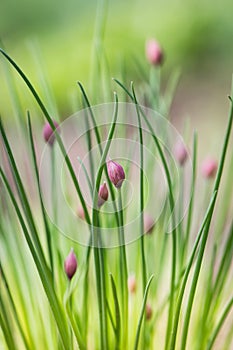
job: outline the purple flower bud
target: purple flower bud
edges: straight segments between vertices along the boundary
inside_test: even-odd
[[[185,162],[186,161],[188,156],[188,152],[187,149],[183,143],[179,142],[175,145],[174,152],[174,154],[176,158],[177,161],[179,162],[180,166],[183,166]]]
[[[146,213],[144,213],[144,233],[147,234],[151,234],[154,228],[155,224],[154,220],[151,216],[150,214]]]
[[[107,202],[108,196],[108,189],[105,181],[103,184],[103,185],[100,186],[98,194],[98,207],[101,207],[105,202],[106,200]]]
[[[51,145],[52,147],[55,140],[55,135],[49,123],[47,122],[46,122],[43,128],[43,135],[45,142],[49,143],[50,147]],[[53,123],[58,132],[60,131],[59,126],[59,125],[54,119]]]
[[[128,277],[128,282],[127,280],[128,284],[128,289],[130,293],[134,294],[136,290],[136,280],[135,275],[132,275]]]
[[[151,306],[148,302],[146,305],[146,311],[145,309],[146,315],[146,320],[150,320],[152,317],[153,311]]]
[[[64,265],[65,272],[70,281],[71,280],[75,273],[77,268],[77,260],[76,256],[73,251],[73,249],[72,248],[69,254],[65,260]]]
[[[146,56],[149,63],[153,65],[161,65],[164,57],[163,52],[159,44],[156,40],[152,39],[151,39],[146,42]]]
[[[206,178],[213,178],[215,175],[217,171],[218,165],[216,160],[209,158],[205,160],[202,165],[202,175]]]
[[[120,188],[121,187],[123,182],[125,178],[125,174],[122,166],[119,164],[113,161],[108,161],[107,164],[108,175],[110,180],[115,186],[116,188]]]

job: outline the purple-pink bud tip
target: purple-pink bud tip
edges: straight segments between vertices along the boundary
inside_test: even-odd
[[[73,249],[72,248],[69,254],[65,260],[64,265],[65,272],[70,281],[71,280],[75,273],[77,269],[77,260],[76,256],[73,251]]]
[[[154,228],[155,224],[154,220],[151,216],[150,214],[146,213],[144,213],[144,233],[147,234],[151,234]]]
[[[174,152],[174,154],[176,159],[180,165],[180,166],[184,166],[186,159],[187,161],[188,153],[187,149],[183,143],[179,142],[175,145]]]
[[[99,189],[98,196],[98,207],[101,207],[108,199],[108,189],[105,181],[100,187]]]
[[[134,294],[136,290],[136,280],[135,275],[130,275],[128,278],[128,289],[130,293]]]
[[[202,163],[202,175],[206,178],[213,178],[215,175],[217,171],[218,165],[217,161],[213,159],[209,158]]]
[[[55,140],[55,135],[53,131],[53,130],[48,122],[46,122],[43,128],[43,135],[45,142],[49,143],[50,147],[51,145],[52,147]],[[58,132],[60,131],[59,129],[59,125],[54,119],[53,123]]]
[[[163,52],[158,42],[154,39],[151,39],[146,42],[146,56],[149,63],[153,65],[161,65],[163,61],[164,57]]]
[[[115,186],[116,188],[120,188],[125,178],[125,174],[123,168],[120,164],[113,161],[108,161],[107,164],[108,175],[110,180]]]

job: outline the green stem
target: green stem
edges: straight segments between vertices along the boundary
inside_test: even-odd
[[[168,348],[169,342],[171,336],[171,332],[173,320],[174,298],[175,285],[176,279],[176,244],[177,246],[176,239],[176,227],[175,223],[174,202],[171,175],[169,170],[168,165],[159,140],[156,136],[153,128],[148,119],[139,104],[138,106],[141,114],[150,132],[154,142],[158,150],[163,166],[168,186],[169,194],[169,201],[170,209],[171,213],[172,227],[174,227],[172,234],[171,232],[172,238],[172,251],[171,268],[170,291],[171,295],[169,307],[167,324],[166,337],[166,341],[165,350],[169,349]],[[131,100],[135,103],[135,98],[128,90],[125,86],[116,79],[113,80],[127,93]]]
[[[43,219],[45,229],[47,245],[49,259],[52,276],[53,280],[54,280],[53,256],[52,252],[51,235],[51,234],[48,223],[46,213],[43,202],[40,184],[39,175],[36,156],[35,147],[33,139],[32,129],[30,116],[30,112],[28,110],[27,114],[28,118],[28,125],[30,142],[34,167],[36,178],[37,185],[39,196],[40,203]]]
[[[135,342],[134,346],[134,350],[137,350],[138,348],[139,340],[140,336],[140,332],[142,324],[142,321],[145,314],[145,310],[147,298],[149,290],[150,285],[154,276],[155,275],[152,275],[149,280],[146,286],[144,296],[141,310],[138,324],[137,329]]]
[[[207,210],[201,226],[198,233],[189,261],[185,270],[184,279],[183,277],[182,283],[180,288],[175,310],[173,327],[171,340],[170,343],[170,350],[174,350],[175,348],[177,333],[179,321],[180,311],[185,289],[187,284],[188,279],[196,253],[197,249],[203,233],[204,227],[205,227],[208,220],[209,215],[213,208],[215,201],[216,196],[216,192],[215,192],[212,197],[209,206]]]
[[[6,177],[1,168],[0,169],[0,174],[4,184],[7,190],[15,210],[24,234],[25,238],[34,261],[42,283],[45,292],[47,297],[57,325],[59,330],[64,349],[69,350],[69,341],[67,329],[67,325],[65,321],[63,310],[61,308],[55,292],[51,283],[50,275],[48,275],[48,271],[47,267],[44,262],[40,260],[35,249],[28,230],[20,210],[13,193],[9,184]]]
[[[214,204],[207,221],[204,231],[199,252],[195,269],[193,277],[190,291],[188,301],[184,322],[181,344],[181,350],[185,350],[186,346],[187,339],[192,309],[194,299],[199,277],[200,272],[206,244],[212,217],[213,216],[214,206],[216,201],[217,195],[214,199]],[[222,175],[224,165],[231,132],[233,117],[233,103],[231,103],[230,113],[226,133],[223,146],[220,162],[214,186],[213,193],[218,192]]]
[[[101,276],[104,272],[103,267],[101,264],[99,252],[99,239],[98,235],[99,231],[99,210],[97,209],[98,193],[99,188],[103,171],[105,167],[106,158],[109,150],[115,129],[118,111],[118,99],[115,93],[115,106],[113,114],[113,119],[106,142],[105,147],[102,154],[97,173],[93,194],[92,226],[92,235],[94,250],[95,270],[96,274],[97,294],[98,298],[99,314],[100,323],[101,345],[101,349],[108,350],[107,337],[107,324],[105,323],[107,319],[107,311],[106,300],[104,300],[101,287]],[[101,267],[103,268],[101,272]]]
[[[10,63],[15,69],[21,77],[31,92],[35,99],[37,103],[47,120],[54,133],[55,136],[65,160],[67,166],[69,171],[76,190],[81,202],[82,206],[83,207],[86,220],[89,225],[91,224],[90,219],[84,198],[83,196],[78,182],[73,168],[69,157],[67,153],[61,138],[55,127],[52,119],[49,113],[41,99],[33,86],[27,77],[24,73],[16,63],[4,50],[0,48],[0,52]]]
[[[122,305],[123,309],[123,313],[122,322],[123,330],[122,337],[123,335],[125,349],[127,349],[128,333],[128,288],[127,284],[128,276],[127,261],[125,245],[124,221],[123,213],[122,198],[121,187],[118,191],[118,202],[119,224],[119,232],[120,254],[120,270],[122,275],[121,278],[123,303]]]
[[[143,177],[144,165],[143,142],[143,135],[141,123],[141,119],[140,112],[137,101],[133,85],[132,86],[132,90],[135,102],[136,109],[138,120],[138,127],[140,143],[140,198],[139,202],[140,207],[139,209],[141,214],[140,219],[140,243],[141,253],[142,275],[142,289],[143,293],[145,292],[147,278],[146,263],[144,245],[144,213],[143,215],[144,207],[144,181]]]
[[[211,350],[219,332],[222,326],[230,311],[233,305],[233,297],[232,297],[226,306],[223,312],[221,317],[220,318],[214,331],[208,343],[206,350]]]
[[[185,231],[184,243],[183,245],[182,264],[182,268],[187,257],[186,256],[189,243],[190,233],[192,223],[193,213],[194,196],[195,192],[196,180],[196,175],[197,155],[197,135],[195,132],[193,142],[193,151],[192,164],[193,168],[192,173],[192,181],[190,191],[190,201],[188,211],[187,223]]]

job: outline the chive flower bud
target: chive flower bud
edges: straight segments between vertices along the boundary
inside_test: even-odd
[[[80,219],[85,220],[85,215],[83,207],[80,205],[79,207],[78,205],[77,211],[77,215]]]
[[[184,165],[186,161],[188,156],[188,152],[187,149],[184,144],[183,144],[179,142],[175,145],[174,154],[176,159],[180,165],[181,166],[183,166]]]
[[[48,122],[46,122],[43,128],[43,135],[45,142],[46,142],[51,146],[53,146],[53,144],[55,140],[55,135],[53,130]],[[59,124],[54,120],[53,122],[54,126],[57,130],[59,133]]]
[[[145,314],[146,312],[146,320],[148,320],[149,321],[152,317],[153,312],[152,307],[148,302],[146,305]]]
[[[75,273],[77,269],[77,259],[75,254],[72,248],[69,254],[65,260],[64,265],[65,272],[69,280],[71,280]]]
[[[128,289],[131,294],[134,294],[136,290],[136,280],[135,275],[130,275],[128,278],[127,285],[128,283]]]
[[[155,39],[151,39],[146,42],[146,56],[149,63],[156,66],[162,64],[164,57],[164,55],[162,49],[159,44]]]
[[[125,175],[123,167],[118,163],[113,161],[108,161],[107,164],[108,175],[110,180],[114,185],[117,189],[121,188],[123,182],[125,178]]]
[[[98,196],[98,206],[99,208],[107,201],[108,197],[108,189],[105,181],[100,187],[99,189]]]
[[[202,165],[202,173],[203,177],[208,178],[206,179],[212,178],[214,177],[217,171],[218,165],[216,160],[209,158],[205,160]]]
[[[146,213],[144,213],[144,233],[147,234],[151,234],[154,228],[155,224],[154,220],[151,216],[150,214]]]

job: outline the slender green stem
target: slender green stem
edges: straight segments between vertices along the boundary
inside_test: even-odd
[[[136,350],[138,349],[140,334],[141,327],[142,325],[142,321],[145,314],[145,310],[147,298],[149,290],[150,285],[153,279],[154,275],[152,275],[148,281],[145,291],[143,301],[141,310],[139,320],[137,327],[135,342],[134,346],[134,350]]]
[[[10,302],[12,310],[14,315],[14,319],[15,319],[21,335],[26,349],[29,350],[30,350],[30,346],[28,342],[27,338],[20,321],[17,310],[15,304],[14,300],[11,293],[7,280],[7,279],[0,262],[0,271],[1,277],[5,286],[7,292],[8,298]]]
[[[88,109],[89,115],[94,128],[94,132],[98,146],[100,154],[101,155],[103,154],[103,150],[101,142],[101,138],[100,133],[98,128],[93,110],[90,103],[87,95],[84,88],[80,82],[78,82],[78,85],[80,89],[85,103]],[[105,164],[104,170],[106,177],[109,189],[113,204],[113,212],[115,213],[115,217],[117,226],[119,226],[117,211],[117,209],[115,201],[115,195],[113,186],[108,176],[107,169],[106,165]]]
[[[35,147],[33,139],[32,129],[30,115],[29,111],[27,112],[28,122],[28,126],[30,142],[34,167],[36,177],[36,181],[38,190],[40,203],[43,219],[45,229],[47,244],[49,258],[51,271],[52,273],[52,278],[54,279],[53,257],[52,250],[51,237],[51,233],[49,227],[45,210],[42,198],[42,196],[40,184],[39,175],[36,156]]]
[[[17,350],[13,334],[11,331],[11,326],[9,318],[9,314],[6,309],[4,304],[0,297],[0,311],[1,309],[0,316],[0,325],[3,332],[4,337],[9,350]]]
[[[0,175],[6,188],[11,200],[23,231],[24,235],[38,272],[43,286],[54,316],[54,318],[58,327],[64,349],[69,350],[69,341],[67,329],[67,325],[65,321],[65,317],[62,309],[61,308],[55,292],[51,283],[50,275],[48,275],[48,270],[44,262],[41,262],[39,258],[35,249],[28,230],[20,210],[13,193],[6,177],[4,173],[0,167]]]
[[[229,313],[233,305],[233,296],[229,301],[224,310],[221,317],[220,318],[217,324],[209,341],[207,346],[206,350],[211,350],[213,346],[218,334],[221,329],[221,328]]]
[[[115,350],[119,350],[120,348],[121,330],[121,321],[120,308],[117,293],[116,285],[113,277],[110,273],[112,291],[114,300],[115,310],[115,315],[116,319],[115,324],[115,329],[114,327],[116,340]]]
[[[193,140],[193,148],[192,167],[193,167],[192,172],[192,179],[190,191],[190,201],[188,210],[187,223],[185,231],[184,243],[183,245],[182,264],[182,268],[186,257],[189,242],[191,226],[192,225],[193,211],[194,198],[196,182],[196,175],[197,155],[197,135],[195,132]]]
[[[143,142],[143,134],[142,129],[140,112],[137,101],[133,85],[132,83],[132,92],[134,97],[136,109],[138,120],[138,126],[140,145],[140,198],[139,202],[140,208],[139,208],[141,216],[140,217],[140,242],[141,254],[142,276],[142,281],[143,281],[142,285],[143,293],[145,292],[147,278],[146,263],[144,245],[144,212],[143,214],[144,208],[144,181],[143,177],[144,165]]]
[[[122,335],[124,339],[124,343],[125,349],[127,349],[128,333],[128,285],[127,287],[128,274],[127,261],[125,243],[124,221],[123,211],[122,198],[121,187],[118,191],[118,202],[119,224],[119,232],[120,254],[120,270],[122,275],[121,277],[122,291],[122,295],[123,299],[122,300],[123,316],[122,321],[123,331]]]
[[[35,245],[39,258],[46,268],[48,271],[48,267],[46,261],[37,230],[35,224],[35,223],[30,206],[19,172],[8,140],[1,120],[0,121],[0,130],[4,144],[8,157],[11,166],[12,172],[19,195],[21,204],[25,215],[29,224],[32,235],[33,241]]]
[[[99,250],[99,236],[98,238],[99,230],[99,216],[99,210],[97,209],[98,193],[99,188],[103,170],[104,170],[106,158],[110,147],[112,138],[115,130],[118,111],[118,99],[116,94],[115,96],[115,106],[113,114],[113,119],[106,142],[105,147],[102,154],[97,173],[93,194],[92,226],[92,235],[93,239],[95,267],[96,277],[97,291],[99,311],[100,324],[101,344],[101,349],[108,350],[107,337],[107,330],[106,317],[107,313],[106,300],[103,299],[103,292],[101,288],[101,275],[103,276],[104,271],[100,261]]]
[[[174,202],[172,184],[171,176],[166,159],[158,138],[157,137],[152,126],[148,120],[141,107],[138,105],[142,116],[150,132],[156,146],[158,150],[163,166],[165,173],[168,186],[169,194],[168,192],[169,201],[171,216],[173,231],[171,234],[172,236],[172,249],[171,270],[170,289],[171,295],[169,307],[167,324],[166,337],[166,341],[165,350],[169,349],[168,348],[169,342],[171,335],[172,324],[173,320],[174,298],[175,287],[176,277],[176,244],[177,246],[176,239],[176,229],[174,207]],[[127,93],[131,100],[135,103],[134,97],[123,84],[116,79],[113,80]]]
[[[33,86],[27,77],[24,73],[16,63],[4,50],[0,48],[0,52],[10,63],[15,69],[21,77],[31,92],[35,99],[37,103],[47,120],[54,133],[55,136],[65,160],[67,166],[69,171],[76,190],[81,202],[84,212],[86,220],[88,224],[91,224],[90,219],[84,198],[83,196],[77,179],[73,168],[69,157],[67,153],[61,138],[55,127],[52,119],[47,109],[38,94]]]
[[[135,93],[133,83],[132,85],[132,92],[134,97],[136,110],[138,119],[138,128],[140,144],[140,197],[139,201],[140,219],[140,254],[141,258],[142,280],[142,293],[144,293],[146,287],[147,279],[146,258],[145,259],[144,237],[145,237],[144,232],[144,180],[143,176],[144,168],[144,164],[143,143],[143,134],[141,122],[141,117]],[[142,324],[143,341],[142,339],[142,347],[144,346],[145,330]]]
[[[181,343],[181,350],[184,350],[186,347],[187,338],[193,303],[197,286],[205,249],[212,217],[213,216],[214,204],[211,210],[206,224],[204,228],[204,231],[202,239],[195,269],[193,277],[190,291],[188,299],[188,303],[185,316],[182,336]],[[230,113],[226,133],[223,146],[220,162],[214,186],[213,193],[218,192],[219,187],[221,179],[226,156],[226,154],[229,142],[232,125],[233,117],[233,103],[231,103]],[[215,205],[217,195],[214,200]]]
[[[216,196],[216,191],[212,196],[211,200],[205,215],[201,226],[198,233],[197,238],[194,244],[192,252],[190,256],[189,261],[185,270],[184,279],[183,277],[182,283],[180,288],[175,311],[173,327],[171,340],[170,345],[170,350],[176,349],[175,348],[175,346],[180,314],[181,306],[186,286],[191,269],[197,250],[200,241],[203,233],[204,227],[205,227],[209,217],[214,205]]]

